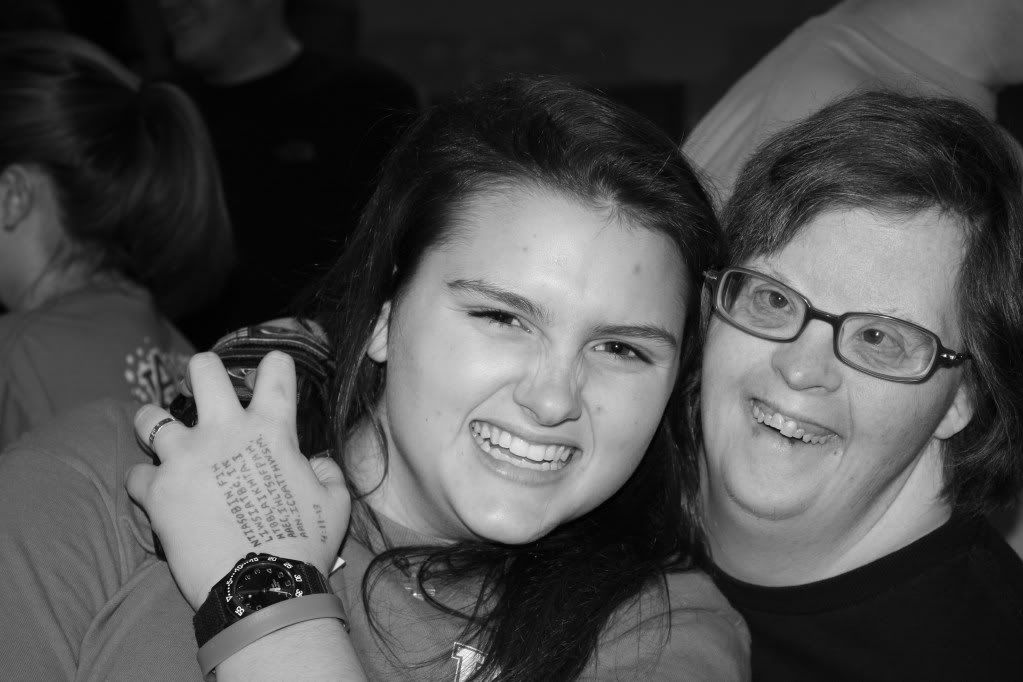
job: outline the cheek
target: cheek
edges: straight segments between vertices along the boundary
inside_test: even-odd
[[[673,375],[654,384],[649,381],[641,381],[619,384],[614,387],[604,386],[592,391],[587,400],[596,438],[604,455],[610,462],[608,467],[626,479],[638,465],[661,421],[674,381]]]
[[[472,328],[459,327],[460,321],[441,316],[434,320],[410,319],[398,327],[398,333],[391,338],[388,352],[387,385],[395,387],[394,399],[408,406],[415,405],[420,417],[438,420],[449,418],[463,419],[471,408],[509,382],[523,359],[517,354],[489,343]],[[401,333],[401,329],[415,329],[415,334]]]
[[[745,334],[729,328],[723,328],[722,323],[713,322],[705,344],[701,374],[701,400],[705,421],[709,418],[720,416],[716,409],[705,409],[718,403],[736,390],[739,380],[757,370],[758,366],[769,370],[769,359],[758,354],[755,348],[746,342]]]
[[[857,441],[870,444],[879,450],[888,453],[890,458],[899,460],[898,454],[913,455],[926,445],[943,417],[951,399],[947,388],[939,384],[900,385],[872,380],[865,382],[856,377],[858,386],[850,391],[851,422],[854,427]]]

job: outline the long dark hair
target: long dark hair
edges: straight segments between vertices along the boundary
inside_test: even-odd
[[[201,117],[185,94],[169,83],[141,83],[133,74],[95,46],[71,35],[41,32],[0,34],[0,170],[16,163],[37,167],[49,177],[55,188],[62,226],[74,245],[68,259],[89,259],[97,270],[116,271],[151,290],[160,308],[172,316],[195,309],[219,288],[233,262],[232,237],[215,160]]]
[[[345,469],[345,434],[372,416],[385,382],[385,369],[366,358],[367,343],[382,303],[400,296],[425,252],[450,238],[451,217],[468,198],[494,187],[523,184],[548,188],[581,200],[607,202],[632,223],[668,235],[677,246],[688,273],[686,331],[696,323],[700,274],[720,256],[719,228],[710,201],[676,143],[644,118],[598,95],[554,79],[517,77],[475,88],[425,113],[412,125],[385,164],[380,181],[345,252],[321,284],[315,315],[328,332],[339,373],[332,388],[335,449]],[[420,590],[437,608],[464,618],[466,639],[487,653],[473,679],[486,679],[497,673],[506,680],[569,679],[578,676],[591,657],[610,615],[654,583],[664,586],[665,571],[691,569],[706,558],[697,510],[699,477],[696,450],[684,426],[687,382],[699,357],[697,334],[686,334],[680,375],[656,434],[636,471],[623,487],[599,507],[534,542],[516,546],[487,542],[462,542],[446,547],[395,547],[377,555],[363,583],[363,597],[372,622],[371,594],[375,578],[397,566],[419,565]],[[479,580],[480,589],[474,609],[467,613],[438,602],[423,587],[424,581],[458,581]],[[352,490],[356,500],[369,491]]]

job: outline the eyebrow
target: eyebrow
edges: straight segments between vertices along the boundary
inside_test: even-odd
[[[664,328],[654,325],[640,324],[638,325],[607,325],[595,327],[592,331],[593,335],[599,337],[607,336],[614,337],[623,337],[650,340],[664,345],[673,350],[678,349],[679,343],[675,335]]]
[[[883,315],[912,323],[930,330],[929,326],[915,319],[905,311],[892,306],[880,307],[874,310],[865,310],[857,309],[838,312],[827,310],[828,314],[839,315],[849,312],[854,312]],[[765,264],[763,269],[750,268],[775,279],[800,294],[808,298],[800,289],[789,282],[787,277],[784,276],[769,265]],[[820,309],[815,302],[811,300],[812,304]]]
[[[498,301],[518,311],[522,312],[548,325],[551,319],[550,311],[546,307],[539,305],[520,295],[494,284],[477,279],[457,279],[447,283],[448,289]],[[667,346],[673,350],[678,348],[679,342],[675,334],[662,327],[651,324],[612,324],[608,325],[599,325],[591,329],[591,334],[598,337],[607,336],[650,340]]]
[[[518,294],[494,284],[477,279],[457,279],[447,283],[448,288],[454,291],[465,293],[498,301],[512,308],[544,323],[549,323],[551,318],[550,312],[546,307],[537,304]]]

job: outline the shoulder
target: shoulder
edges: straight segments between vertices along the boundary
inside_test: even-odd
[[[415,107],[418,99],[415,89],[408,80],[395,71],[379,63],[362,58],[357,58],[339,66],[338,75],[347,82],[358,88],[376,93],[381,100],[395,106]]]
[[[749,678],[750,635],[744,620],[717,588],[710,576],[700,570],[669,574],[667,578],[672,629],[665,655],[692,665],[693,673],[688,679],[705,679],[694,673],[699,669],[707,671],[706,679],[744,679]]]
[[[737,81],[697,124],[685,141],[684,149],[694,162],[709,174],[720,190],[728,193],[741,167],[757,145],[772,134],[875,78],[871,67],[859,54],[862,39],[854,27],[843,25],[826,15],[811,20],[796,30]]]
[[[0,349],[5,339],[22,342],[26,339],[36,338],[41,339],[74,332],[79,329],[100,332],[112,326],[114,330],[141,326],[154,326],[163,320],[148,291],[134,283],[125,282],[107,286],[89,287],[47,302],[41,306],[29,311],[0,316]],[[74,342],[73,338],[61,337],[63,341]]]
[[[130,500],[124,484],[131,466],[149,460],[134,436],[133,417],[137,406],[127,402],[104,400],[70,410],[23,435],[0,454],[0,535],[14,542],[23,555],[44,566],[68,556],[90,557],[102,564],[103,571],[112,563],[118,572],[129,572],[153,550],[151,532],[145,513]]]
[[[643,676],[648,680],[749,680],[750,635],[742,618],[729,604],[708,576],[701,571],[669,572],[663,579],[652,580],[643,593],[613,616],[598,647],[591,670],[592,678]]]
[[[189,621],[191,610],[180,595],[165,563],[155,558],[151,531],[143,512],[131,502],[123,484],[129,467],[148,459],[135,440],[133,424],[134,405],[107,400],[70,411],[20,439],[0,455],[0,533],[5,551],[0,552],[0,574],[5,588],[0,594],[0,611],[18,616],[0,621],[0,652],[5,674],[13,679],[142,679],[145,670],[157,670],[159,679],[199,679]]]
[[[836,27],[818,18],[809,22],[795,31],[737,81],[693,130],[693,142],[714,135],[716,123],[737,119],[768,124],[775,128],[803,117],[845,93],[862,85],[871,76],[862,60],[855,57],[849,45],[853,42],[847,29]]]
[[[148,460],[134,436],[133,416],[137,408],[134,404],[113,400],[103,400],[71,410],[28,433],[0,455],[0,481],[7,489],[21,479],[33,494],[45,496],[58,495],[79,483],[87,482],[88,486],[111,501],[122,497],[124,477],[131,465]],[[32,477],[47,473],[47,482],[32,484]]]
[[[358,57],[346,60],[336,60],[312,51],[304,50],[294,64],[293,84],[303,90],[308,97],[316,99],[318,105],[369,111],[405,111],[417,109],[419,102],[418,93],[412,84],[397,72],[379,63]]]

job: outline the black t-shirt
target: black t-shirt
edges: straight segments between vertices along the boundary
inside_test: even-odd
[[[207,123],[221,170],[238,253],[238,264],[219,300],[196,317],[182,321],[182,327],[199,348],[209,347],[217,337],[238,327],[261,322],[284,313],[295,297],[335,260],[374,185],[382,160],[418,105],[416,92],[406,81],[385,68],[361,60],[339,64],[306,49],[282,69],[244,84],[221,86],[184,83]]]
[[[985,520],[956,518],[910,545],[872,563],[839,576],[806,585],[787,587],[765,587],[742,583],[716,570],[715,583],[748,622],[752,637],[752,667],[754,680],[894,680],[1023,680],[1023,562]]]

